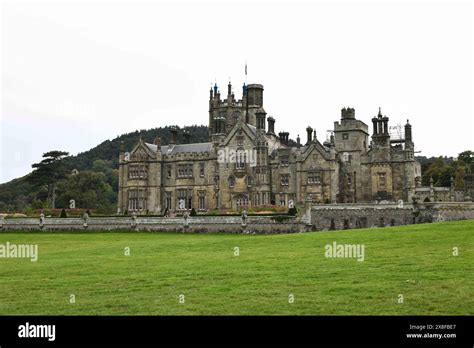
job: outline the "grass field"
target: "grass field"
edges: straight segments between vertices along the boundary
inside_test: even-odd
[[[27,259],[0,259],[0,315],[276,315],[474,315],[474,220],[382,228],[281,235],[172,234],[158,233],[0,233],[0,243],[38,244],[39,258],[36,263]],[[353,258],[325,258],[325,245],[335,241],[339,244],[363,244],[365,248],[365,261],[359,262]],[[179,294],[184,294],[185,303],[179,303]],[[240,255],[234,256],[234,247],[239,247]],[[453,256],[453,247],[458,247],[459,255]],[[130,256],[123,255],[126,247],[130,248]],[[70,294],[75,294],[75,303],[70,303]],[[289,303],[289,294],[294,295],[294,303]],[[397,302],[399,294],[403,295],[403,303]]]

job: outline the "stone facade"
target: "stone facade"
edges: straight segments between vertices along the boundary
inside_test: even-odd
[[[197,211],[222,210],[240,210],[245,208],[275,205],[288,206],[294,203],[302,205],[308,199],[315,204],[333,203],[396,202],[400,200],[410,203],[415,193],[415,183],[421,176],[421,167],[415,159],[411,125],[407,122],[404,128],[404,135],[394,137],[389,134],[389,118],[380,112],[372,119],[373,131],[369,137],[369,126],[355,117],[355,110],[351,108],[342,108],[340,120],[334,123],[334,130],[327,141],[320,142],[316,136],[316,131],[308,126],[306,143],[302,144],[298,135],[296,146],[290,146],[288,132],[275,133],[275,119],[267,115],[263,105],[263,86],[259,84],[243,85],[242,99],[236,100],[229,82],[226,99],[222,99],[217,85],[210,89],[209,108],[209,141],[205,143],[189,144],[176,144],[177,130],[173,128],[170,144],[162,145],[159,137],[151,144],[141,140],[128,152],[121,148],[119,163],[119,190],[118,213],[162,214],[166,211],[185,211],[193,208]]]

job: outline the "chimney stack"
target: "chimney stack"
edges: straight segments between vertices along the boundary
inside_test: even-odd
[[[184,143],[187,144],[189,144],[190,140],[190,134],[189,130],[186,130],[186,128],[183,132],[184,139]]]
[[[280,142],[285,145],[288,145],[289,135],[289,133],[287,132],[280,132],[279,134]]]
[[[312,136],[313,130],[309,125],[306,129],[307,133],[307,145],[311,143],[312,141]]]
[[[275,135],[274,127],[275,121],[275,119],[271,116],[270,115],[267,119],[268,123],[268,130],[267,134],[270,134]]]
[[[176,144],[177,136],[177,128],[176,126],[172,126],[170,127],[170,131],[171,137],[169,143],[172,144]]]

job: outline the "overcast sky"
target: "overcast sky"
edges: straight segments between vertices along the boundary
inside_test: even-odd
[[[410,119],[416,149],[426,156],[439,155],[455,156],[463,150],[474,149],[473,128],[473,7],[470,1],[437,3],[308,2],[299,4],[263,2],[215,3],[101,2],[22,3],[3,1],[1,20],[2,97],[0,131],[0,183],[28,173],[44,152],[55,149],[76,153],[88,150],[103,141],[134,130],[170,125],[207,124],[209,88],[216,80],[224,95],[230,77],[237,98],[241,98],[245,61],[248,61],[248,82],[264,84],[264,109],[276,119],[276,132],[287,131],[294,140],[298,134],[305,140],[305,128],[309,125],[316,129],[320,141],[340,117],[340,109],[346,106],[355,107],[357,117],[369,125],[372,134],[371,120],[380,107],[393,126]]]

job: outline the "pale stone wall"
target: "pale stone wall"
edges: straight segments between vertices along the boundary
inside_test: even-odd
[[[22,218],[0,219],[0,231],[65,231],[69,230],[82,231],[111,231],[115,230],[134,231],[153,231],[196,232],[200,233],[211,232],[240,233],[288,233],[325,230],[378,227],[403,225],[407,224],[458,220],[474,219],[474,203],[459,202],[445,203],[430,203],[414,205],[378,204],[359,204],[315,205],[307,204],[307,208],[302,211],[299,217],[287,216],[282,217],[262,216],[248,216],[244,222],[241,216],[206,216],[166,218],[162,217],[96,217],[85,220],[81,218],[45,218],[42,227],[39,218]]]

